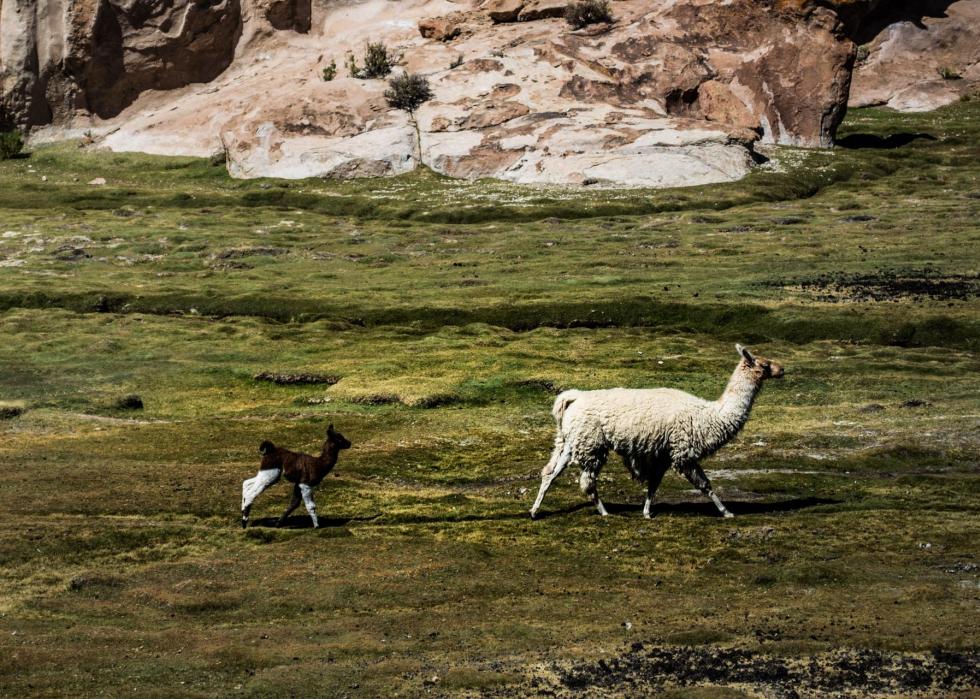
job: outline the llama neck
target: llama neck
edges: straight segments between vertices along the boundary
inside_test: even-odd
[[[325,442],[319,457],[320,462],[328,466],[332,466],[336,463],[337,455],[340,452],[332,446],[330,442]]]
[[[761,382],[756,381],[752,375],[740,364],[736,369],[721,397],[714,403],[717,414],[717,421],[718,435],[720,439],[719,447],[733,437],[744,425],[748,418],[753,402],[761,387]]]

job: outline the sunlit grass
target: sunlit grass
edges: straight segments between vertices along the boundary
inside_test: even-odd
[[[566,691],[561,668],[617,656],[634,644],[732,648],[794,658],[844,647],[914,653],[976,651],[977,528],[980,449],[977,274],[980,202],[977,103],[967,103],[929,115],[853,112],[841,134],[929,133],[899,147],[776,152],[769,164],[738,184],[673,191],[532,189],[499,183],[460,183],[425,173],[384,181],[235,181],[204,161],[88,152],[72,146],[46,147],[0,166],[0,684],[1,695],[322,696],[464,695]],[[555,484],[536,523],[525,516],[552,445],[551,401],[562,388],[671,386],[713,399],[736,363],[736,339],[786,364],[787,376],[765,387],[742,434],[704,465],[737,519],[727,522],[677,475],[666,477],[652,522],[641,518],[642,489],[612,457],[599,486],[614,516],[597,518],[570,475]],[[261,440],[316,452],[331,421],[355,444],[319,491],[320,532],[297,513],[283,530],[267,526],[287,504],[287,487],[277,486],[258,499],[248,531],[237,528],[241,480],[255,473]],[[254,378],[262,372],[330,374],[335,383],[283,386]],[[704,686],[702,696],[738,696]],[[119,404],[135,393],[143,409]]]

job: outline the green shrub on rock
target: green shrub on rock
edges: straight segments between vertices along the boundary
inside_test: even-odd
[[[4,160],[12,158],[21,153],[24,145],[24,141],[22,136],[19,131],[11,130],[12,131],[0,132],[0,160]]]
[[[404,72],[399,76],[395,76],[389,80],[389,89],[385,91],[384,95],[390,107],[403,110],[412,113],[423,103],[432,98],[433,94],[427,79],[423,75]]]
[[[602,23],[611,23],[613,20],[608,0],[579,0],[581,1],[570,3],[566,9],[565,16],[566,21],[577,30],[590,25]]]

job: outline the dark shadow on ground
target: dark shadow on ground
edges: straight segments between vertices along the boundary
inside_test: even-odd
[[[847,149],[893,149],[905,146],[919,139],[933,141],[938,140],[933,134],[921,133],[904,133],[892,134],[886,137],[873,134],[851,134],[837,140],[836,146]]]
[[[839,504],[843,501],[825,498],[810,497],[776,501],[764,501],[744,502],[724,500],[726,507],[735,515],[768,514],[795,511],[823,505]],[[721,516],[716,507],[710,502],[699,502],[654,503],[652,513],[654,517],[665,514],[694,516],[715,517]],[[621,504],[605,502],[606,509],[612,515],[642,513],[642,504]],[[592,508],[591,503],[583,503],[572,508],[550,512],[539,512],[538,519],[570,513],[585,508]]]
[[[279,519],[278,517],[271,517],[256,519],[250,522],[249,528],[257,527],[291,529],[299,529],[312,528],[312,521],[308,515],[295,515],[287,518],[281,526],[277,526]],[[378,517],[348,518],[332,518],[320,516],[319,519],[320,528],[340,527],[344,527],[353,522],[358,522],[369,521]]]
[[[469,522],[482,522],[530,519],[528,509],[521,504],[516,504],[513,511],[484,514],[450,514],[444,517],[419,515],[394,515],[389,518],[381,517],[377,523],[387,525],[420,524],[445,524]]]
[[[634,641],[623,654],[557,669],[557,679],[565,691],[550,694],[585,696],[601,694],[605,696],[656,696],[665,685],[696,686],[703,683],[716,686],[743,685],[764,696],[945,696],[967,692],[980,686],[979,656],[975,650],[960,652],[934,649],[927,654],[904,654],[872,649],[841,649],[800,658],[774,656],[743,648],[656,646]]]
[[[334,518],[320,517],[320,528],[341,528],[353,524],[371,522],[380,525],[441,524],[469,522],[521,520],[530,518],[529,511],[522,505],[516,503],[513,511],[484,514],[448,514],[444,516],[410,515],[396,515],[386,516],[380,513],[372,516],[348,518]],[[778,501],[752,502],[725,501],[726,506],[734,515],[766,514],[795,511],[822,505],[841,504],[840,500],[811,497]],[[714,505],[709,502],[681,502],[677,503],[655,503],[653,515],[673,514],[690,516],[721,517]],[[593,508],[592,504],[586,501],[564,509],[538,512],[538,519],[571,514],[581,510]],[[605,503],[610,515],[639,513],[643,510],[641,504],[627,504]],[[297,529],[312,528],[312,522],[307,515],[288,517],[280,529]],[[275,528],[279,518],[271,517],[253,520],[249,527]]]

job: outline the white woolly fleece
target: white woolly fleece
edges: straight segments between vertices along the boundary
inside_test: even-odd
[[[723,395],[717,401],[707,401],[676,389],[631,389],[619,388],[589,391],[570,390],[558,395],[552,411],[559,425],[556,446],[571,447],[572,461],[586,467],[603,460],[609,450],[620,453],[635,476],[641,477],[648,468],[656,464],[678,468],[687,463],[705,458],[727,443],[744,425],[761,384],[743,362],[736,368]]]

